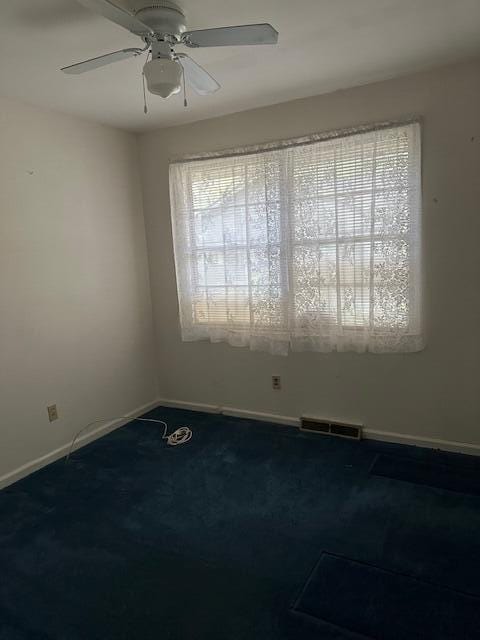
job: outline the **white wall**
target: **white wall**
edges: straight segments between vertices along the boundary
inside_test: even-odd
[[[157,394],[155,374],[152,358],[152,322],[137,144],[135,136],[1,99],[0,114],[0,478],[21,466],[68,443],[76,431],[94,418],[121,415],[154,400]],[[46,406],[57,402],[60,419],[52,424],[48,422]]]
[[[187,401],[223,405],[296,417],[303,413],[361,421],[370,428],[444,440],[480,444],[480,250],[480,60],[417,75],[163,130],[141,137],[144,184],[144,198],[154,313],[156,319],[157,361],[161,397]],[[287,359],[211,343],[182,343],[180,339],[168,196],[168,167],[169,157],[303,135],[309,133],[415,115],[424,116],[424,149],[423,153],[425,300],[427,347],[422,353],[402,355],[292,353]],[[283,390],[278,392],[271,390],[271,374],[282,375]]]

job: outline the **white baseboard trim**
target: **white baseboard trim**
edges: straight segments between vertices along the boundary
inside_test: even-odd
[[[175,408],[194,411],[201,412],[218,414],[221,413],[221,407],[215,405],[190,402],[180,400],[168,399],[159,399],[157,405],[171,408]]]
[[[280,415],[246,410],[230,407],[221,407],[220,413],[224,415],[229,416],[274,423],[277,424],[299,427],[300,423],[300,419],[293,417]]]
[[[226,407],[210,404],[203,404],[171,399],[159,399],[158,405],[172,408],[217,414],[254,420],[263,421],[294,426],[299,426],[300,420],[296,418],[267,413],[252,411],[230,407]]]
[[[404,444],[408,445],[459,453],[480,456],[480,445],[469,443],[465,443],[434,438],[417,436],[409,434],[404,434],[364,428],[363,433],[364,438],[399,444]]]
[[[363,428],[363,438],[367,439],[395,443],[466,454],[480,456],[480,444],[466,443],[400,433],[379,430],[368,428]],[[269,422],[281,425],[286,425],[299,427],[301,419],[290,416],[253,411],[231,407],[225,407],[213,405],[204,405],[183,401],[160,399],[158,403],[162,406],[221,414],[229,416]]]
[[[0,489],[4,488],[57,460],[65,456],[70,448],[71,442],[58,448],[36,459],[35,459],[0,477]],[[129,418],[118,420],[113,420],[108,422],[78,438],[75,444],[75,450],[84,446],[97,439],[126,424],[132,419],[138,417],[162,404],[160,400],[155,400],[125,414]]]

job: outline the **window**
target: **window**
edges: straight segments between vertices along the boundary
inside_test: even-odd
[[[207,339],[284,354],[289,350],[402,352],[422,349],[420,306],[420,124],[414,123],[317,139],[294,141],[265,148],[173,163],[170,168],[171,208],[182,336],[184,340]]]

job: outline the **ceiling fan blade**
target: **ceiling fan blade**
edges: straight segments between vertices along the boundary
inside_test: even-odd
[[[255,24],[251,25],[245,25],[184,32],[182,40],[185,45],[193,48],[198,47],[230,46],[249,45],[276,44],[278,41],[278,32],[269,24]]]
[[[123,27],[133,33],[140,36],[146,35],[152,33],[152,29],[143,23],[134,16],[125,10],[119,7],[109,0],[78,0],[78,2],[87,8],[105,17],[111,21]]]
[[[64,73],[72,75],[80,74],[86,72],[96,69],[115,62],[139,55],[145,51],[143,49],[131,48],[104,55],[79,63],[61,69]]]
[[[206,95],[214,93],[220,89],[220,84],[201,66],[186,54],[181,53],[176,55],[180,60],[184,70],[186,80],[198,95]]]

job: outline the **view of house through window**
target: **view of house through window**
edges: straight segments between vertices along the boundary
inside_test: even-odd
[[[299,350],[414,351],[422,348],[420,305],[420,126],[415,123],[253,152],[175,163],[170,168],[171,200],[181,324],[184,340],[208,339],[284,354],[290,349]]]

